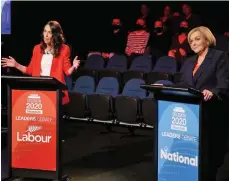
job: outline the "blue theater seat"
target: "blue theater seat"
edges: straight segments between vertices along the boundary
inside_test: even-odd
[[[152,59],[145,55],[141,55],[143,56],[139,56],[134,59],[130,67],[129,71],[124,72],[123,77],[123,85],[124,85],[131,79],[136,79],[134,78],[143,79],[145,78],[145,74],[151,71],[152,69]]]
[[[173,58],[168,56],[164,56],[160,58],[159,58],[156,63],[152,71],[153,72],[148,73],[147,76],[147,83],[150,84],[151,84],[159,80],[172,80],[172,75],[176,73],[177,71],[177,61]]]
[[[92,121],[94,119],[102,120],[103,121],[114,120],[114,97],[116,97],[118,95],[119,91],[119,84],[117,79],[113,77],[103,77],[99,82],[99,83],[94,94],[92,94],[88,95],[88,101],[91,117]]]
[[[153,69],[153,72],[163,72],[171,74],[173,74],[177,72],[177,61],[173,58],[168,56],[164,56],[160,58],[159,58]]]
[[[87,95],[94,93],[95,87],[95,81],[93,77],[89,76],[82,76],[78,78],[75,83],[72,90],[69,93],[70,100],[69,104],[67,104],[66,114],[71,117],[82,118],[88,117],[89,113],[87,98]]]
[[[141,55],[143,56],[139,56],[134,59],[130,67],[129,71],[144,72],[146,73],[151,71],[152,69],[152,61],[150,57],[146,55]]]
[[[95,55],[90,55],[87,59],[84,65],[85,66],[80,66],[72,75],[73,82],[75,82],[75,80],[82,76],[90,76],[94,77],[96,84],[98,81],[98,76],[97,71],[102,70],[103,70],[105,61],[104,62],[104,58],[100,55],[94,54]]]
[[[97,83],[97,75],[95,70],[86,69],[83,67],[79,67],[79,69],[77,69],[77,70],[73,72],[71,78],[72,76],[73,86],[75,82],[79,77],[84,76],[89,76],[94,77],[94,78]]]
[[[123,72],[127,70],[127,58],[123,55],[115,55],[111,57],[108,61],[108,63],[106,69],[120,72]]]
[[[157,114],[156,109],[157,111],[156,107],[157,109],[156,105],[156,101],[155,101],[153,93],[150,93],[149,96],[142,101],[142,112],[144,123],[151,126],[154,126],[155,124]],[[153,83],[159,84],[168,85],[172,85],[174,84],[170,81],[166,80],[160,80]]]
[[[96,54],[92,55],[91,55],[88,57],[84,66],[85,69],[94,70],[100,70],[104,68],[104,64],[105,64],[104,58],[100,55]]]
[[[121,72],[115,70],[111,70],[105,69],[103,70],[97,72],[97,77],[98,83],[102,78],[107,77],[113,77],[117,79],[120,85],[121,85],[121,80],[122,82],[121,76]]]
[[[118,122],[121,122],[131,124],[135,124],[139,123],[139,122],[141,115],[140,100],[146,97],[146,90],[140,88],[140,85],[145,83],[145,81],[141,79],[132,79],[128,81],[124,87],[123,91],[122,91],[121,95],[116,96],[115,100],[115,104],[116,116]]]
[[[104,77],[115,77],[118,81],[121,87],[122,78],[121,76],[124,71],[126,71],[127,67],[127,60],[125,56],[123,55],[113,55],[108,61],[107,67],[102,70],[98,71],[97,74],[98,82]]]

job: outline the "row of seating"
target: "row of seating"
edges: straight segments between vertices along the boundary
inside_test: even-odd
[[[159,58],[152,70],[152,61],[150,57],[143,55],[134,59],[128,71],[127,68],[127,61],[125,56],[119,55],[115,55],[108,60],[106,68],[104,68],[104,59],[99,55],[91,55],[85,63],[84,67],[80,69],[70,77],[66,77],[66,81],[69,89],[70,103],[65,108],[65,113],[67,116],[79,118],[87,118],[90,120],[112,121],[114,123],[141,124],[154,125],[155,117],[156,113],[155,102],[152,94],[150,94],[145,90],[141,89],[140,85],[145,83],[149,84],[156,83],[163,81],[167,84],[172,84],[172,81],[178,83],[182,74],[177,72],[177,62],[172,58],[167,56]]]
[[[157,60],[155,65],[153,65],[152,58],[147,55],[137,56],[139,57],[134,58],[129,69],[127,69],[127,60],[126,56],[122,55],[115,55],[108,60],[107,64],[106,64],[104,59],[101,55],[93,54],[95,55],[90,55],[86,61],[83,67],[84,69],[93,70],[101,70],[105,69],[114,70],[121,72],[127,71],[138,71],[147,73],[152,71],[155,72],[161,72],[162,70],[169,73],[173,74],[177,72],[178,65],[175,59],[171,57],[167,56],[162,57]]]
[[[87,76],[91,77],[95,83],[96,87],[97,86],[102,78],[107,77],[112,77],[116,78],[119,84],[120,88],[120,90],[122,90],[124,86],[129,80],[134,79],[142,79],[148,84],[152,84],[159,80],[168,80],[174,83],[177,83],[182,81],[182,77],[183,73],[179,72],[172,75],[172,74],[164,72],[148,72],[150,73],[138,72],[130,71],[124,72],[122,73],[110,70],[91,71],[83,70],[84,71],[79,71],[74,75],[70,77],[66,77],[66,81],[70,92],[73,88],[75,84],[80,77]]]
[[[93,66],[86,66],[94,64],[98,66],[96,59],[88,59],[85,64],[84,68],[82,68],[73,73],[72,77],[68,77],[67,82],[72,82],[72,85],[69,83],[69,90],[71,90],[75,82],[79,77],[87,75],[88,76],[94,77],[96,85],[98,84],[102,77],[116,77],[120,85],[122,89],[126,83],[131,79],[137,78],[140,79],[144,79],[146,83],[151,84],[159,80],[167,80],[171,81],[175,83],[180,82],[182,75],[182,67],[180,71],[181,72],[177,72],[177,62],[173,58],[166,56],[159,59],[154,67],[152,72],[150,66],[151,59],[146,56],[140,56],[134,59],[132,64],[129,70],[125,71],[121,65],[125,60],[124,56],[114,55],[109,61],[107,68],[100,69],[97,67],[92,68]],[[92,55],[89,57],[96,57],[101,55]]]
[[[114,123],[141,124],[154,125],[156,112],[155,102],[152,94],[148,94],[146,90],[140,88],[140,85],[147,83],[142,79],[130,79],[125,85],[122,91],[120,91],[120,87],[117,78],[113,77],[103,77],[96,86],[94,79],[90,76],[80,76],[75,83],[75,84],[69,93],[70,98],[70,102],[65,108],[65,114],[71,117],[80,118],[87,118],[91,120],[111,121]],[[155,83],[172,84],[172,82],[164,80],[162,80]]]

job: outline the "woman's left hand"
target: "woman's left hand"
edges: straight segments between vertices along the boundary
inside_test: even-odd
[[[73,61],[73,66],[76,70],[80,65],[80,60],[78,60],[78,56],[76,56]]]
[[[204,96],[204,100],[206,101],[210,100],[213,96],[213,93],[210,91],[205,89],[205,90],[202,91],[202,93]]]

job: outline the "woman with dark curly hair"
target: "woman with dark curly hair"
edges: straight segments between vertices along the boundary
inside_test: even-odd
[[[60,25],[57,21],[49,21],[45,26],[43,30],[41,43],[34,47],[33,52],[32,58],[28,67],[20,64],[12,57],[6,58],[2,58],[2,67],[14,67],[23,73],[28,75],[35,76],[50,76],[55,78],[66,85],[64,73],[68,76],[72,74],[74,70],[78,68],[81,62],[76,57],[73,62],[73,65],[71,65],[70,60],[70,49],[64,42],[64,38],[63,31]],[[69,102],[68,91],[63,91],[64,95],[62,101],[63,105]]]

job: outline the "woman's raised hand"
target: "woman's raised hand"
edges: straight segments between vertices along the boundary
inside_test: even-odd
[[[1,62],[1,66],[4,67],[15,67],[17,62],[16,61],[13,57],[9,56],[9,58],[2,58]]]

